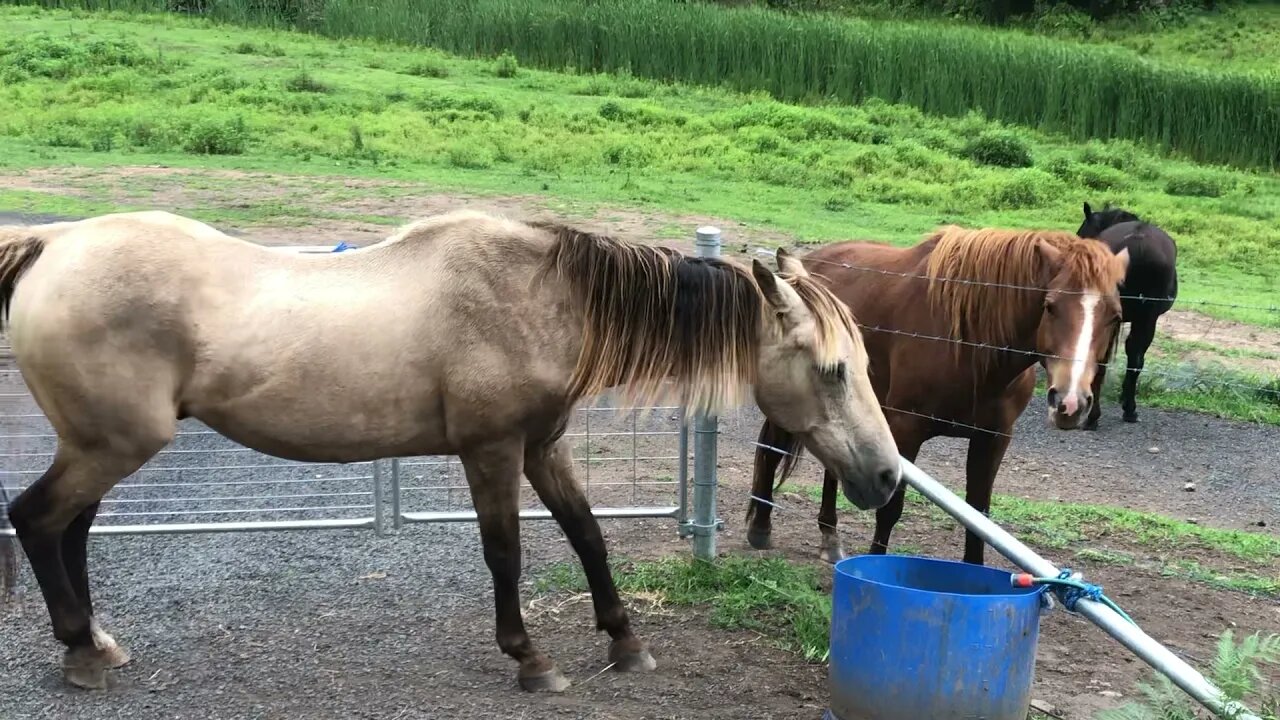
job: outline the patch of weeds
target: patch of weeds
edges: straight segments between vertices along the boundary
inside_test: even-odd
[[[441,79],[446,78],[450,75],[450,70],[448,66],[437,60],[425,60],[413,64],[403,70],[404,74],[421,77]]]
[[[1229,574],[1220,573],[1206,567],[1195,561],[1176,561],[1165,566],[1161,573],[1169,576],[1182,577],[1218,588],[1268,596],[1280,595],[1280,575],[1270,577],[1234,570]]]
[[[1233,188],[1233,184],[1226,179],[1210,172],[1200,171],[1189,171],[1173,175],[1168,178],[1165,185],[1165,192],[1170,195],[1217,198],[1227,193]]]
[[[231,52],[236,54],[253,55],[258,55],[270,57],[283,57],[287,54],[280,46],[268,43],[259,44],[246,41],[236,45],[231,48]]]
[[[1219,638],[1217,651],[1209,677],[1228,699],[1237,702],[1256,701],[1261,720],[1280,720],[1280,688],[1269,682],[1263,670],[1280,667],[1280,635],[1255,633],[1246,637],[1237,644],[1232,630],[1228,629]],[[1099,720],[1198,720],[1204,716],[1199,706],[1193,704],[1187,695],[1162,674],[1152,672],[1148,681],[1139,683],[1137,687],[1142,699],[1099,714]]]
[[[496,77],[507,79],[516,77],[519,72],[519,63],[515,56],[508,51],[504,51],[496,60],[493,67],[493,72]]]
[[[493,167],[496,161],[495,154],[487,147],[470,142],[465,142],[454,146],[449,151],[449,163],[454,167],[465,169],[485,169]]]
[[[302,70],[285,81],[285,89],[291,92],[302,93],[307,93],[326,94],[331,92],[332,88],[314,77],[307,70]]]
[[[1030,149],[1024,140],[1012,133],[1000,131],[988,131],[980,134],[965,146],[964,155],[973,161],[983,165],[1012,168],[1022,168],[1029,167],[1034,163]]]
[[[711,623],[723,628],[751,630],[771,638],[783,648],[800,654],[809,661],[824,661],[828,654],[831,599],[819,589],[817,574],[812,568],[792,564],[781,558],[751,558],[732,556],[708,563],[680,556],[653,561],[615,561],[615,579],[620,592],[651,594],[670,604],[709,607]],[[565,564],[549,568],[538,577],[537,585],[542,591],[557,590],[583,591],[586,586],[579,564]]]
[[[235,116],[211,117],[198,120],[186,129],[182,142],[183,151],[194,154],[217,155],[236,155],[244,153],[250,141],[250,133],[243,117],[235,114]]]

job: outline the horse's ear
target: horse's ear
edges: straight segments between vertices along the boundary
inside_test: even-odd
[[[780,315],[784,315],[791,311],[800,301],[799,297],[791,287],[781,280],[769,269],[757,259],[752,258],[752,271],[755,279],[766,299]]]
[[[799,277],[808,277],[809,273],[800,260],[780,246],[776,252],[776,258],[780,272]]]
[[[1087,202],[1083,202],[1083,212],[1086,220],[1090,218],[1093,214],[1090,204]]]
[[[1037,251],[1048,266],[1055,269],[1061,264],[1063,252],[1045,240],[1042,239],[1037,242]]]

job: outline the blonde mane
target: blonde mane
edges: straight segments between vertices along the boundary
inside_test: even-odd
[[[611,387],[621,387],[631,402],[641,405],[661,398],[666,380],[674,380],[682,403],[694,410],[713,412],[741,404],[746,388],[755,381],[757,353],[768,303],[749,270],[729,260],[689,257],[668,248],[627,243],[552,223],[533,223],[556,237],[543,269],[568,284],[572,304],[584,322],[582,351],[570,380],[569,394],[575,400],[600,393]],[[854,322],[847,308],[827,290],[808,278],[784,274],[779,276],[794,289],[812,313],[818,328],[817,349],[820,364],[831,365],[839,361],[841,328],[853,335]]]
[[[1063,268],[1068,274],[1072,287],[1103,293],[1113,292],[1122,278],[1110,249],[1101,242],[1082,239],[1070,232],[1039,230],[973,229],[947,226],[935,232],[929,239],[937,241],[928,261],[929,298],[932,305],[949,320],[951,337],[967,342],[1006,346],[1017,340],[1019,320],[1032,296],[1042,294],[1048,281],[1039,242],[1044,242],[1062,253]]]

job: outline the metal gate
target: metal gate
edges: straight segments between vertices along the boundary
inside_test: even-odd
[[[382,532],[413,522],[464,522],[476,519],[459,459],[455,457],[414,457],[345,464],[315,464],[282,460],[238,445],[195,420],[185,420],[170,445],[107,494],[91,532],[99,534],[184,533],[306,529],[369,528]],[[602,397],[595,405],[578,408],[567,435],[572,445],[576,473],[598,518],[668,517],[685,520],[688,436],[683,414],[679,407],[618,408]],[[48,469],[57,437],[28,391],[6,348],[0,350],[0,482],[11,499]],[[551,517],[526,480],[521,480],[521,517],[534,519]]]

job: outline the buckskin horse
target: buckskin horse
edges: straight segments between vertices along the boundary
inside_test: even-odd
[[[179,419],[191,416],[249,448],[293,461],[354,462],[394,456],[457,454],[465,470],[494,587],[497,645],[519,663],[518,683],[529,691],[563,691],[570,683],[530,640],[520,614],[518,484],[522,471],[578,553],[592,592],[598,628],[612,636],[609,659],[619,671],[649,671],[657,666],[645,643],[634,635],[609,570],[602,533],[574,474],[565,429],[576,401],[614,387],[637,402],[671,393],[695,412],[742,403],[748,387],[769,420],[797,434],[859,508],[881,507],[901,484],[898,452],[867,376],[865,346],[846,308],[792,257],[779,255],[779,275],[755,261],[750,270],[732,261],[700,259],[548,223],[526,223],[462,211],[417,221],[377,244],[338,254],[294,255],[235,239],[197,221],[162,212],[105,215],[85,221],[0,229],[0,300],[8,311],[11,346],[24,380],[59,436],[51,467],[11,503],[9,516],[47,602],[55,637],[66,645],[64,676],[74,686],[103,687],[107,671],[130,658],[93,618],[86,564],[86,538],[103,494],[169,443]]]
[[[966,501],[978,511],[988,512],[994,480],[1011,439],[1012,427],[1033,396],[1037,365],[1043,360],[1048,374],[1048,415],[1055,428],[1076,429],[1094,401],[1091,380],[1120,314],[1117,284],[1124,274],[1129,253],[1114,254],[1101,243],[1061,231],[974,229],[945,226],[908,249],[855,241],[825,246],[801,258],[803,264],[849,306],[864,333],[872,383],[883,406],[900,453],[913,462],[924,442],[938,436],[967,438]],[[781,484],[794,468],[803,445],[800,438],[767,418],[760,432],[747,519],[749,544],[758,550],[771,547],[771,505],[778,467],[782,464]],[[818,517],[821,558],[836,563],[844,554],[837,529],[835,478],[827,473]],[[905,485],[877,513],[870,553],[885,554],[891,531],[903,512]],[[976,534],[966,530],[964,561],[983,564],[984,543]]]
[[[1145,363],[1145,355],[1154,339],[1157,320],[1173,306],[1178,290],[1176,267],[1176,243],[1164,230],[1143,220],[1130,211],[1108,205],[1101,211],[1095,213],[1087,202],[1083,204],[1084,219],[1077,233],[1080,237],[1100,240],[1115,252],[1127,251],[1130,259],[1123,282],[1121,299],[1122,323],[1130,323],[1130,330],[1125,343],[1126,366],[1121,395],[1123,418],[1125,422],[1137,422],[1136,395],[1139,378]],[[1111,352],[1095,374],[1093,388],[1095,400],[1084,429],[1096,429],[1101,412],[1102,388],[1107,367],[1112,360],[1119,331],[1118,325],[1111,343]]]

